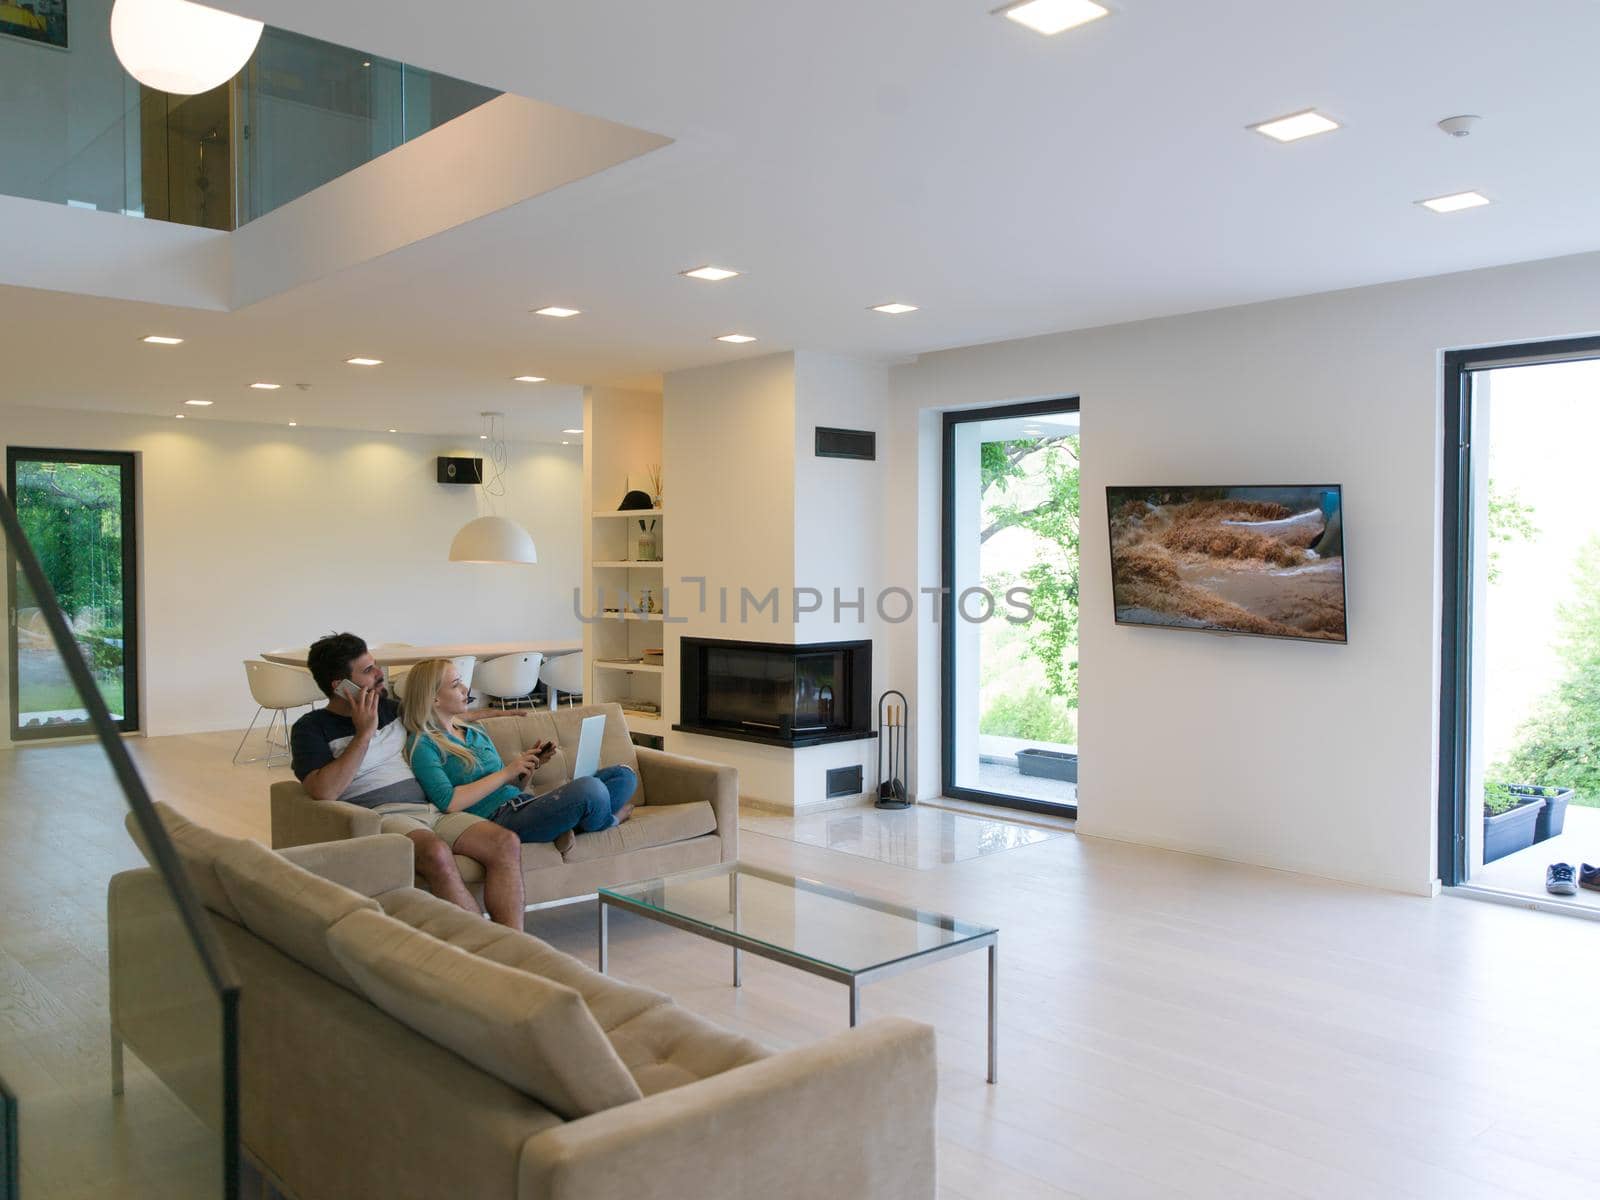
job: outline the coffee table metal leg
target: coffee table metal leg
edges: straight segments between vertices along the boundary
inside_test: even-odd
[[[997,942],[992,942],[988,948],[988,1035],[987,1039],[988,1063],[987,1082],[994,1085],[997,1081],[997,957],[998,949]]]
[[[736,870],[729,878],[729,905],[735,931],[739,930],[739,875]],[[733,985],[736,989],[742,986],[742,966],[740,949],[736,946],[732,948],[733,968]]]
[[[603,974],[607,973],[608,961],[608,905],[601,900],[598,904],[598,971]]]
[[[849,985],[850,996],[849,1001],[849,1025],[853,1028],[860,1022],[860,981],[852,981]]]

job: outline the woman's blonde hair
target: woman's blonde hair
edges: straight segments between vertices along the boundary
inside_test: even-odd
[[[435,701],[446,671],[454,665],[448,658],[421,661],[411,668],[405,677],[401,714],[402,723],[411,736],[403,753],[408,764],[418,740],[425,738],[432,742],[442,755],[456,758],[470,769],[478,767],[477,757],[463,742],[451,736],[437,716]]]

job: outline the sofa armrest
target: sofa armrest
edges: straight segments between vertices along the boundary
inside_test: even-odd
[[[393,890],[412,887],[415,879],[414,848],[410,840],[401,835],[393,833],[285,848],[282,852],[283,857],[314,874],[369,897],[375,897]]]
[[[704,801],[711,804],[722,843],[722,862],[733,861],[737,858],[738,810],[738,773],[734,767],[638,746],[636,754],[648,807]]]
[[[341,801],[316,801],[295,781],[281,781],[271,785],[271,813],[272,847],[276,849],[376,835],[380,832],[381,815],[373,810]]]
[[[518,1196],[554,1200],[681,1200],[748,1200],[752,1197],[826,1197],[832,1200],[931,1200],[935,1193],[935,1101],[937,1080],[933,1029],[902,1019],[883,1019],[833,1037],[535,1134],[523,1145]]]

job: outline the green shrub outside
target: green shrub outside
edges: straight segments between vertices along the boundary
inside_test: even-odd
[[[1017,738],[1031,741],[1075,745],[1077,740],[1075,711],[1064,697],[1049,695],[1041,688],[1034,688],[1022,693],[1001,694],[990,701],[980,715],[979,730],[981,734]]]

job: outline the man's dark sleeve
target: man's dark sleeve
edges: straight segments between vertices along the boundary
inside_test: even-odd
[[[293,725],[290,738],[291,757],[291,768],[296,777],[303,782],[309,774],[334,761],[335,756],[315,711],[301,716]]]

